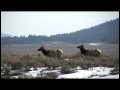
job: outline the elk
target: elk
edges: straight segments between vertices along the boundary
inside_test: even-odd
[[[43,47],[45,46],[42,46],[37,50],[40,51],[46,56],[52,58],[62,59],[62,57],[63,51],[60,49],[52,50],[54,49],[48,50],[47,50]]]
[[[83,43],[82,45],[76,47],[80,49],[81,53],[85,55],[86,56],[92,56],[99,57],[101,53],[101,50],[99,49],[92,50],[84,48],[84,47]]]

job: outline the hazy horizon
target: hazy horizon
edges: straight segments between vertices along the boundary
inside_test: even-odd
[[[75,11],[69,12],[63,12],[59,11],[55,12],[45,12],[47,11],[41,12],[43,11],[35,12],[21,12],[17,11],[11,12],[12,11],[6,12],[8,11],[2,11],[1,14],[1,33],[8,34],[14,36],[28,36],[29,34],[34,35],[44,35],[48,36],[58,34],[68,33],[77,31],[79,30],[88,28],[105,22],[108,21],[113,20],[119,18],[119,11],[106,11],[101,12],[101,11],[96,12],[79,11],[73,12]]]

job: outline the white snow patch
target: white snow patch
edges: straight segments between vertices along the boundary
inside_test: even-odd
[[[101,45],[103,43],[89,43],[89,45]]]
[[[41,68],[37,68],[37,70],[34,70],[34,68],[29,68],[34,71],[29,71],[26,73],[24,74],[26,75],[36,77],[41,74],[49,73],[50,72],[54,72],[58,74],[60,74],[60,71],[59,73],[60,70],[47,70],[47,68],[43,67]],[[59,68],[59,67],[58,66],[58,68]]]
[[[51,44],[47,44],[45,45],[49,45]]]
[[[35,77],[43,75],[43,76],[47,73],[51,72],[55,72],[57,74],[57,78],[55,79],[62,79],[62,78],[66,79],[64,78],[69,79],[67,78],[72,79],[119,79],[119,74],[115,75],[110,75],[110,71],[114,69],[115,68],[103,67],[94,67],[84,70],[80,67],[82,66],[77,66],[76,68],[72,68],[76,71],[74,73],[66,74],[62,74],[60,73],[61,67],[57,67],[56,70],[48,70],[47,67],[40,67],[36,69],[34,68],[30,68],[31,71],[25,72],[24,71],[24,75]],[[14,78],[18,78],[18,76],[11,76]],[[0,74],[3,75],[3,73]]]
[[[66,61],[70,59],[65,59]]]
[[[81,67],[76,67],[79,68],[77,71],[76,69],[76,73],[65,74],[61,75],[58,76],[57,79],[64,78],[70,78],[74,79],[72,78],[76,79],[79,78],[77,79],[83,78],[81,79],[86,78],[87,79],[88,78],[92,78],[93,76],[101,76],[99,77],[104,76],[102,77],[109,75],[110,71],[115,68],[101,67],[96,67],[90,68],[87,70],[79,70],[80,68]],[[118,78],[117,76],[116,78]],[[114,77],[114,76],[113,75],[113,77]],[[98,77],[96,77],[96,78],[97,78]],[[112,78],[112,77],[111,76],[111,78]]]
[[[95,79],[97,79],[95,78],[100,79],[119,79],[119,74],[115,75],[110,75],[102,77],[98,76],[94,76],[90,78]]]
[[[11,80],[12,78],[16,79],[14,78],[18,79],[19,76],[11,76]]]
[[[37,77],[38,73],[39,75],[41,71],[46,69],[46,67],[40,67],[42,68],[37,68],[37,70],[32,71],[28,71],[28,72],[24,74],[26,75],[36,77]],[[33,68],[30,68],[30,70],[33,70]]]

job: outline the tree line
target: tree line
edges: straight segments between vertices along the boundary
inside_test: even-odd
[[[98,42],[116,43],[119,43],[119,18],[117,18],[117,19],[109,21],[106,22],[86,29],[79,30],[75,32],[60,34],[52,35],[48,37],[49,36],[41,35],[31,35],[31,34],[27,37],[23,36],[17,37],[19,36],[10,37],[12,36],[5,37],[1,37],[1,45],[17,44],[29,44],[42,42],[55,41],[75,43],[83,43]]]

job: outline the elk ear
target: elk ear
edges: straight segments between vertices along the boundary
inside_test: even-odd
[[[45,45],[41,46],[44,47],[44,46]]]

